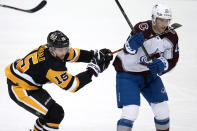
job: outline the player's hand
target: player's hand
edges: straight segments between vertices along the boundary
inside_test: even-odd
[[[163,72],[168,69],[168,62],[164,57],[161,57],[154,59],[152,63],[148,64],[147,66],[153,75],[154,74],[159,74]]]
[[[109,60],[109,61],[113,59],[113,55],[108,55],[111,54],[111,50],[104,48],[100,50],[95,49],[97,50],[92,51],[93,53],[92,59],[93,58],[102,59],[103,57],[108,60]]]
[[[112,53],[110,49],[109,49],[104,48],[99,51],[103,54],[104,54],[105,64],[105,70],[109,65],[111,60],[113,60],[113,55],[110,54]]]
[[[102,49],[98,51],[97,49],[97,51],[93,57],[90,63],[88,64],[87,69],[91,71],[92,73],[93,71],[93,74],[97,77],[99,73],[101,73],[106,69],[107,69],[110,63],[110,62],[113,58],[113,56],[109,54],[112,52],[108,49]]]
[[[90,63],[88,64],[87,69],[93,73],[95,77],[96,75],[96,78],[99,74],[100,73],[102,72],[101,68],[102,69],[103,60],[105,59],[98,59],[97,57],[93,57]]]
[[[111,60],[113,59],[113,55],[111,55],[111,50],[109,49],[104,48],[100,50],[94,50],[93,53],[94,51],[92,58],[95,58],[99,60],[104,59],[103,61],[105,64],[104,63],[105,69],[109,66]]]
[[[144,37],[142,33],[142,32],[138,33],[137,33],[133,35],[131,35],[125,44],[124,47],[127,52],[131,54],[136,54],[138,50],[138,48],[139,48],[143,45],[144,41]]]

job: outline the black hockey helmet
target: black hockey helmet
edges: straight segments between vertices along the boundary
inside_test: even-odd
[[[47,42],[49,47],[61,48],[65,47],[69,47],[69,38],[64,34],[60,31],[58,30],[55,31],[50,33],[49,34],[47,38]]]

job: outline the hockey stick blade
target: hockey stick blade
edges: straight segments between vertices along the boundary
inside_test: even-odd
[[[170,26],[174,29],[176,29],[182,26],[182,25],[178,23],[175,23]]]
[[[182,25],[178,23],[174,23],[170,26],[171,28],[159,34],[155,35],[152,36],[145,40],[146,41],[155,37],[160,36],[169,32],[178,28],[182,26]],[[122,50],[124,48],[119,49],[117,50],[112,52],[111,55],[112,55]]]
[[[47,1],[46,0],[42,0],[44,1],[40,1],[42,2],[34,8],[27,10],[14,7],[13,6],[5,5],[0,4],[1,7],[3,7],[16,10],[29,13],[33,13],[36,12],[44,7],[47,3]]]
[[[47,1],[43,0],[39,5],[34,8],[30,10],[29,9],[29,13],[33,13],[43,8],[47,3]]]

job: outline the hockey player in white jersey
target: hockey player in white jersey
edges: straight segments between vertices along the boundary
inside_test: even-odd
[[[120,51],[117,55],[113,64],[117,72],[116,79],[117,100],[118,108],[122,108],[122,114],[120,118],[117,123],[117,131],[131,131],[134,123],[137,117],[139,112],[140,100],[140,93],[143,95],[151,107],[154,114],[154,119],[156,131],[169,131],[169,120],[170,122],[168,103],[168,97],[160,76],[168,72],[174,68],[177,62],[179,57],[178,42],[178,37],[175,31],[168,32],[163,35],[159,37],[155,37],[149,40],[145,41],[148,38],[153,35],[159,34],[169,29],[169,24],[172,18],[171,9],[164,5],[158,4],[153,7],[152,14],[152,20],[137,23],[134,27],[135,33],[132,32],[124,45],[124,50]],[[141,47],[143,45],[152,59],[152,63],[148,61],[146,56]]]

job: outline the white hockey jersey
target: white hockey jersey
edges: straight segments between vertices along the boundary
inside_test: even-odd
[[[152,59],[157,58],[161,56],[167,59],[168,63],[168,68],[165,72],[161,73],[163,74],[169,71],[173,68],[174,68],[177,62],[179,57],[178,42],[178,37],[175,31],[171,31],[171,32],[165,34],[159,37],[155,37],[151,39],[144,42],[144,46],[151,57]],[[143,75],[150,74],[150,72],[147,66],[148,63],[147,58],[145,54],[142,49],[143,48],[139,48],[136,54],[130,54],[123,50],[118,53],[115,59],[113,64],[117,72],[126,72],[135,74],[139,74]],[[140,22],[133,27],[135,28],[136,32],[142,32],[144,36],[145,39],[147,39],[151,36],[155,34],[152,29],[152,21],[147,21],[143,22]]]

